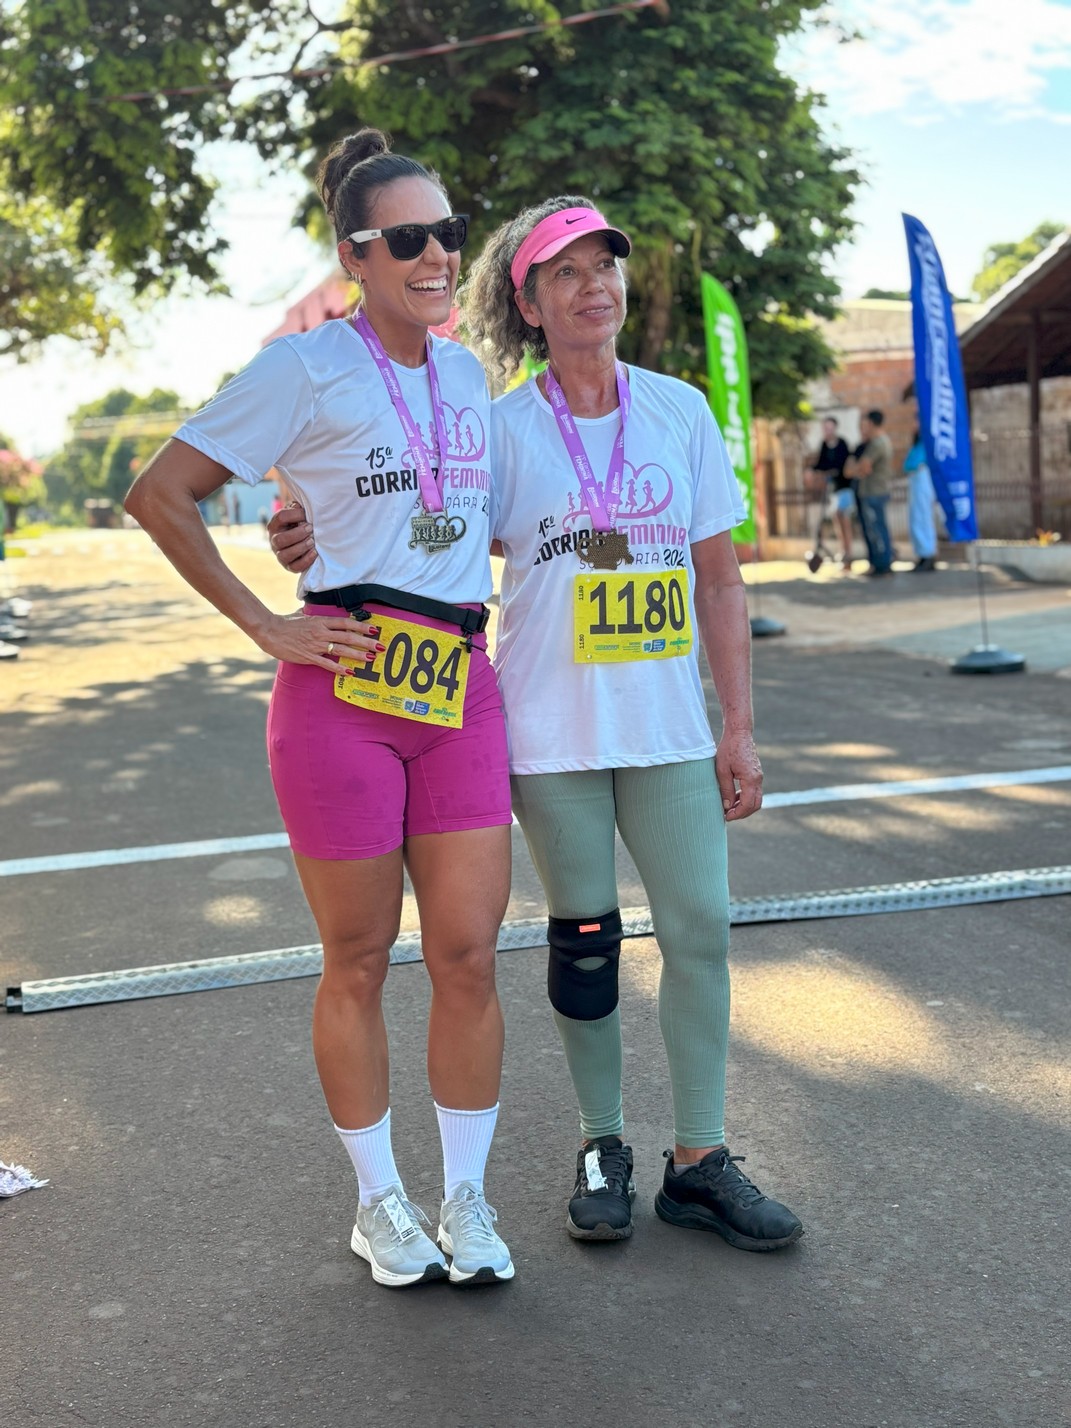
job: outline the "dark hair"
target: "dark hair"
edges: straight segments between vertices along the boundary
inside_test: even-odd
[[[883,425],[884,419],[884,415],[882,411],[875,409],[866,413],[867,420],[873,425],[879,427]]]
[[[828,414],[822,418],[823,422],[829,422],[838,428],[839,424],[837,417]]]
[[[449,202],[445,188],[439,175],[412,158],[391,152],[391,137],[376,128],[366,127],[356,133],[338,140],[319,166],[316,183],[326,211],[333,224],[339,243],[350,233],[374,227],[372,219],[379,190],[400,179],[413,177],[426,179],[438,187]],[[364,257],[363,244],[351,244],[355,256]]]

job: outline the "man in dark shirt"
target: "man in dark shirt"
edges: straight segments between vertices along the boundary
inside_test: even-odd
[[[847,444],[839,434],[837,418],[828,415],[823,421],[823,442],[814,465],[807,470],[815,485],[824,474],[826,482],[821,499],[829,502],[842,544],[841,564],[844,570],[850,571],[852,563],[852,513],[856,505],[853,482],[843,474],[850,454]]]

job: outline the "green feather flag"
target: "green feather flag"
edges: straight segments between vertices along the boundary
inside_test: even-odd
[[[700,279],[708,364],[708,400],[715,419],[722,433],[739,484],[741,498],[747,513],[745,520],[732,531],[733,542],[754,544],[756,534],[754,503],[754,477],[751,455],[751,397],[747,345],[741,316],[733,298],[721,283],[704,273]]]

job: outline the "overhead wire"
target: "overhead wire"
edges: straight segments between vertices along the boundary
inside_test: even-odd
[[[274,71],[233,77],[197,85],[126,92],[93,100],[97,104],[138,103],[157,98],[187,97],[203,93],[232,90],[238,84],[275,79],[305,80],[374,67],[382,67],[413,59],[433,57],[485,45],[500,43],[563,27],[573,26],[651,7],[664,17],[669,16],[668,0],[623,0],[619,4],[479,36],[368,57],[349,63],[338,63],[314,68]]]

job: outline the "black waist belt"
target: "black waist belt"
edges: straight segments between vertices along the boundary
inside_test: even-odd
[[[322,591],[306,592],[304,598],[308,603],[339,606],[360,618],[367,618],[367,612],[361,613],[366,604],[375,603],[436,619],[457,626],[467,635],[482,633],[486,628],[490,613],[488,607],[482,605],[476,610],[450,604],[396,589],[372,584],[362,584]]]

